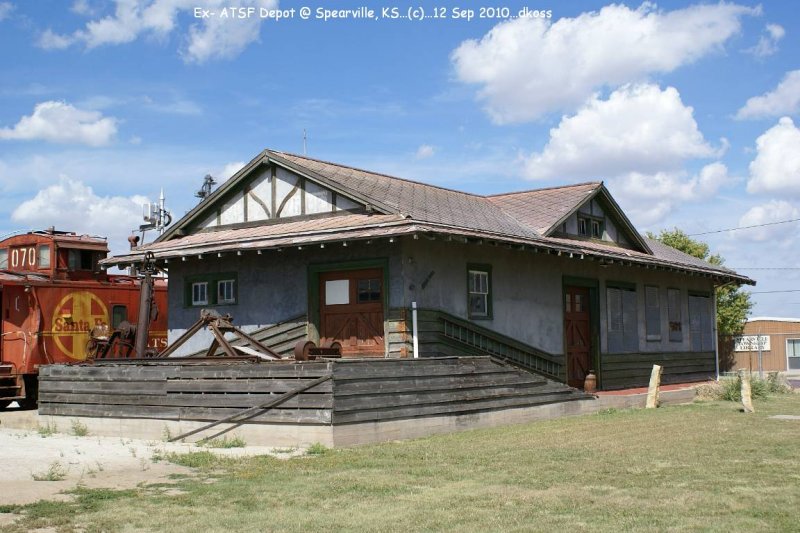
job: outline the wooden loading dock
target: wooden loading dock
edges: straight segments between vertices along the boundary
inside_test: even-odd
[[[198,359],[167,359],[98,361],[90,365],[54,365],[41,369],[39,416],[49,417],[56,424],[78,419],[94,434],[157,439],[178,436],[247,410],[247,415],[198,433],[186,440],[198,440],[227,433],[238,435],[253,445],[292,446],[318,442],[330,446],[350,445],[414,437],[457,430],[511,423],[581,411],[578,404],[593,402],[592,397],[562,384],[510,366],[490,357],[450,357],[409,360],[390,359],[332,360],[300,362],[262,362],[248,358],[212,358]],[[267,404],[275,405],[268,409],[252,409]]]

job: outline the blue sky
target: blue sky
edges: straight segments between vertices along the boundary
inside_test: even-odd
[[[382,18],[384,6],[407,13],[407,3],[184,0],[0,1],[0,232],[56,227],[110,236],[113,250],[123,251],[126,236],[140,223],[141,203],[165,191],[168,206],[177,217],[192,207],[204,174],[225,178],[264,148],[302,152],[304,128],[308,137],[308,155],[481,194],[602,180],[641,231],[675,227],[694,233],[800,219],[800,17],[792,2],[732,3],[666,2],[662,3],[536,2],[550,17],[515,17],[526,3],[510,1],[490,7],[507,7],[510,17],[480,18],[477,4],[473,20],[454,19],[455,8],[467,3],[416,1],[429,17],[437,7],[445,18],[416,20]],[[733,267],[758,280],[753,315],[800,316],[800,292],[761,292],[800,290],[798,222],[700,236]],[[375,18],[318,20],[317,8],[348,10],[364,6],[375,11]],[[294,17],[279,21],[261,16],[261,9],[295,10]],[[224,7],[256,8],[249,18],[224,17]],[[210,10],[209,18],[195,18],[195,8]],[[300,19],[300,7],[310,7],[310,19]]]

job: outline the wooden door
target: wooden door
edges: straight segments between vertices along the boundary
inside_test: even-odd
[[[573,387],[583,388],[584,380],[591,367],[591,323],[589,293],[589,289],[582,287],[573,287],[567,286],[565,290],[565,331],[567,374],[567,384]]]
[[[381,268],[320,273],[320,343],[336,341],[342,343],[342,355],[354,357],[385,356],[384,335],[384,299],[383,272]]]

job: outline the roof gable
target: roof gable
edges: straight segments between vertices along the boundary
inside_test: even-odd
[[[322,217],[331,216],[345,212],[366,212],[375,209],[374,202],[330,184],[326,180],[297,171],[290,165],[286,165],[269,157],[270,152],[266,151],[260,154],[189,212],[156,241],[160,242],[200,232],[235,227],[280,222],[308,216]],[[383,206],[381,213],[393,213],[390,209]]]
[[[577,226],[577,217],[584,215],[606,220],[607,230],[603,240],[610,241],[652,255],[652,250],[635,228],[608,191],[602,182],[590,182],[578,184],[496,195],[487,198],[522,222],[530,226],[545,237],[569,237],[578,233],[572,226]]]
[[[518,220],[533,228],[542,235],[547,235],[589,198],[603,185],[599,182],[592,182],[567,186],[547,188],[488,196],[489,200]]]

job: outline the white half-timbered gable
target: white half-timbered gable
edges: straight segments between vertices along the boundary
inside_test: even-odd
[[[201,222],[188,227],[190,233],[219,227],[312,215],[332,214],[343,211],[359,211],[365,209],[365,205],[357,202],[345,195],[320,184],[314,180],[273,164],[261,164],[237,180],[237,184],[224,194],[205,205],[202,214],[197,217]]]

